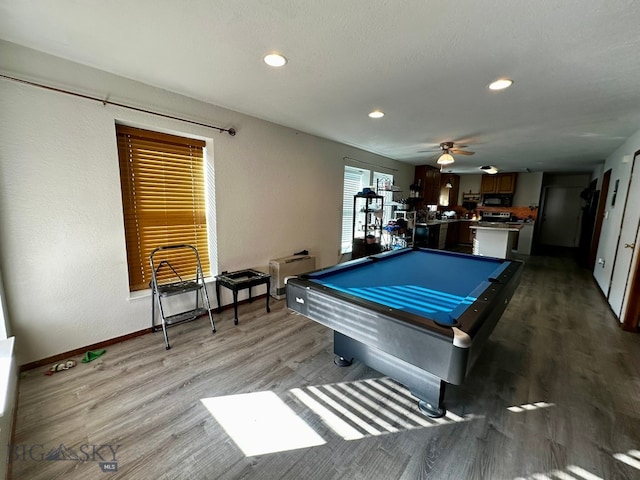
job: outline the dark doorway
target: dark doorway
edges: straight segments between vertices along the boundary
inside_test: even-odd
[[[578,249],[578,262],[581,267],[589,268],[590,253],[597,213],[599,196],[600,192],[596,190],[597,184],[597,179],[591,182],[589,186],[580,193],[580,196],[584,202],[582,209],[581,225]]]

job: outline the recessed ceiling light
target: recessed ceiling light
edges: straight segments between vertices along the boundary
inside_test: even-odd
[[[367,115],[371,118],[381,118],[384,116],[384,112],[383,112],[379,110],[376,110],[371,112]]]
[[[264,62],[268,65],[274,67],[280,67],[284,66],[287,62],[287,59],[283,56],[279,54],[273,53],[269,54],[264,57]]]
[[[505,89],[509,87],[513,84],[513,80],[505,78],[504,78],[496,80],[489,85],[489,89],[494,90],[500,90]]]

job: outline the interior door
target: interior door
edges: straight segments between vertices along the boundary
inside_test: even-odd
[[[580,196],[583,187],[557,187],[551,186],[545,188],[544,210],[542,216],[542,221],[540,233],[540,243],[544,245],[568,247],[577,247],[579,240],[579,230],[581,214],[581,206],[582,200]]]
[[[640,159],[639,151],[634,158],[624,208],[624,213],[616,253],[608,297],[609,303],[615,315],[621,318],[623,302],[632,276],[631,267],[635,249],[640,248],[635,244],[640,223],[640,189]]]
[[[627,331],[634,332],[638,332],[640,328],[640,248],[635,248],[633,265],[631,269],[631,273],[627,285],[627,291],[625,295],[625,299],[622,310],[621,319],[623,323],[622,328]],[[636,246],[640,244],[640,227],[636,239]]]

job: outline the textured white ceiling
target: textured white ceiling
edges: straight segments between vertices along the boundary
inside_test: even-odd
[[[439,142],[456,140],[477,153],[472,156],[457,156],[452,171],[477,172],[480,165],[493,164],[506,171],[590,171],[640,127],[640,0],[321,0],[29,0],[0,0],[0,35],[2,39],[303,131],[413,164],[436,164],[433,155],[423,151],[437,149]],[[278,70],[265,66],[261,58],[270,51],[282,52],[290,60],[286,67]],[[514,86],[504,92],[490,92],[486,85],[502,75],[516,80]],[[386,112],[384,119],[372,120],[366,115],[375,108]]]

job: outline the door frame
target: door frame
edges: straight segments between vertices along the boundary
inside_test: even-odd
[[[629,275],[627,279],[627,289],[625,296],[628,295],[628,300],[626,305],[626,309],[622,312],[621,325],[623,330],[636,333],[639,331],[640,317],[640,254],[637,249],[640,249],[640,222],[639,220],[635,241],[634,255],[632,257]],[[640,163],[640,149],[634,155],[632,170],[632,176],[636,165],[636,161]],[[623,297],[623,308],[624,306],[624,296]],[[640,172],[636,172],[637,176]],[[635,270],[633,267],[635,263]]]
[[[639,333],[640,329],[640,260],[637,253],[636,255],[635,270],[630,274],[628,292],[628,302],[622,317],[622,329],[626,331]],[[636,240],[636,248],[638,248],[638,242],[640,242],[640,226]]]
[[[590,252],[589,263],[589,267],[592,272],[595,267],[598,248],[604,219],[604,215],[608,194],[612,170],[610,169],[604,173],[599,196],[596,217]]]

